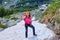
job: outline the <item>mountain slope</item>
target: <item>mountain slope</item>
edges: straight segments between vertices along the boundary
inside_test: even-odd
[[[47,28],[47,25],[39,23],[38,21],[33,21],[33,23],[31,23],[35,26],[37,37],[34,37],[32,34],[32,29],[30,27],[28,30],[28,38],[25,38],[25,32],[24,21],[22,19],[22,21],[16,24],[16,25],[6,29],[4,31],[0,32],[0,40],[47,40],[45,39],[50,40],[52,40],[53,36],[54,38],[55,36],[54,32]]]
[[[3,7],[7,9],[8,8],[10,8],[10,6],[15,5],[16,5],[16,3],[20,0],[11,0],[6,2],[9,3],[5,6]],[[5,2],[5,1],[4,0],[4,2]]]
[[[44,23],[48,25],[48,29],[49,28],[55,32],[56,34],[57,35],[58,35],[59,40],[60,38],[60,0],[56,0],[56,1],[50,4],[50,6],[43,15],[41,19],[44,19],[43,20],[43,24]],[[41,20],[41,21],[42,21],[42,20]]]

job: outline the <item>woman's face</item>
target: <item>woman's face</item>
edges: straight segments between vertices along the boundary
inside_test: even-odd
[[[26,14],[28,17],[30,15],[28,11]]]

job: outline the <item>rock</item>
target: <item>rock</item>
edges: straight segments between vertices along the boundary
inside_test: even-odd
[[[42,23],[46,20],[44,19],[40,19],[39,22]]]
[[[55,21],[55,26],[53,26],[49,24],[47,27],[52,30],[54,31],[54,32],[58,37],[60,40],[60,24],[56,22]]]
[[[47,28],[48,28],[54,32],[58,37],[55,39],[53,40],[57,40],[60,39],[60,23],[57,23],[53,18],[48,20],[44,19],[45,20],[42,20],[43,18],[39,21],[42,23],[44,23],[48,25]],[[52,40],[54,39],[49,39]],[[55,37],[54,36],[54,38],[55,38]]]
[[[46,24],[42,24],[37,21],[33,21],[32,23],[34,26],[36,31],[37,37],[33,37],[32,33],[32,29],[30,28],[28,28],[28,38],[25,38],[25,32],[24,21],[22,19],[22,21],[13,26],[10,27],[1,32],[0,33],[0,40],[30,40],[31,39],[34,40],[32,39],[38,40],[36,39],[41,40],[43,40],[47,38],[48,39],[46,40],[51,39],[55,37],[55,34],[52,30],[48,29]],[[29,38],[30,38],[30,39],[29,39]]]
[[[53,38],[47,39],[50,40],[60,40],[56,37],[51,37]]]
[[[2,21],[2,18],[0,18],[0,21]]]
[[[13,20],[10,20],[6,23],[8,27],[15,25],[17,23]]]
[[[2,28],[0,28],[0,31],[5,30]]]

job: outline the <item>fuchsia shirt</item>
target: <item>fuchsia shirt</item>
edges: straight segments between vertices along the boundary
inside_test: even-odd
[[[31,25],[31,18],[27,17],[24,19],[25,23],[25,24],[30,25]]]

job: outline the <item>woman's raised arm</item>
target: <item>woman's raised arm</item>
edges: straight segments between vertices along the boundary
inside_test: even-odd
[[[22,17],[23,21],[26,17],[24,14]]]

